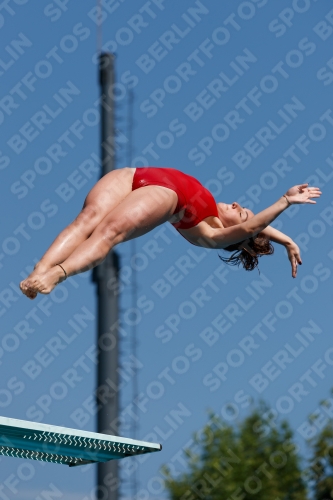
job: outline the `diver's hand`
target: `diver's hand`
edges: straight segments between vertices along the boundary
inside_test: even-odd
[[[301,184],[303,185],[298,185],[291,188],[286,192],[285,196],[290,204],[306,204],[304,203],[312,204],[316,204],[316,202],[310,198],[318,198],[322,195],[320,188],[314,187],[308,187],[308,184]]]
[[[297,273],[297,266],[302,264],[302,258],[301,260],[300,250],[296,243],[293,241],[286,243],[285,247],[287,251],[289,262],[290,260],[292,271],[292,277],[296,279]]]

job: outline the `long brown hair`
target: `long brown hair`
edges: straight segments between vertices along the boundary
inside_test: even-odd
[[[258,267],[259,259],[257,258],[263,255],[272,255],[274,252],[274,248],[269,239],[262,234],[259,233],[255,238],[250,238],[245,242],[241,242],[229,246],[223,249],[234,253],[229,258],[220,256],[219,257],[224,263],[231,265],[242,265],[245,270],[251,271]]]

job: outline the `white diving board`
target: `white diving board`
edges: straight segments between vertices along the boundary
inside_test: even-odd
[[[71,467],[91,463],[103,462],[162,450],[161,444],[141,441],[110,435],[84,431],[62,427],[3,417],[0,417],[0,455],[37,460],[67,465]]]

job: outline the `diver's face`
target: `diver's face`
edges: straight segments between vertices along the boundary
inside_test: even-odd
[[[222,203],[217,203],[218,214],[221,221],[224,227],[228,227],[236,225],[245,222],[254,216],[254,213],[250,210],[246,208],[241,207],[237,202],[230,204]]]

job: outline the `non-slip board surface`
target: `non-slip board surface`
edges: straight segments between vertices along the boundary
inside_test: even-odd
[[[162,449],[161,444],[146,442],[115,436],[38,423],[4,417],[0,417],[0,455],[38,460],[74,466],[83,465],[88,463],[105,462],[111,460],[158,451]]]

